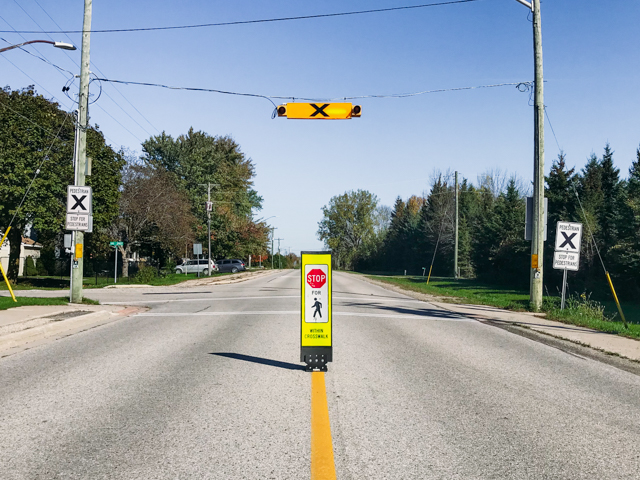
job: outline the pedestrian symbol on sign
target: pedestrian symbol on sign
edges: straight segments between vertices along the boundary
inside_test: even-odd
[[[317,298],[314,298],[315,302],[311,308],[315,308],[315,312],[314,312],[313,317],[315,320],[317,314],[322,318],[321,310],[322,306],[322,303],[317,300]]]

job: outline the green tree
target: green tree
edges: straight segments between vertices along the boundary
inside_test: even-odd
[[[0,180],[0,228],[4,229],[11,223],[11,229],[8,236],[11,246],[8,276],[13,281],[17,280],[21,239],[24,229],[30,226],[38,233],[38,241],[43,244],[54,242],[64,229],[67,185],[73,184],[73,158],[74,128],[72,116],[60,109],[58,105],[37,94],[32,86],[13,92],[8,86],[0,91]],[[88,155],[93,158],[93,172],[87,183],[93,186],[94,231],[98,232],[108,227],[117,213],[118,189],[123,158],[105,144],[102,134],[95,127],[88,130]],[[100,233],[86,235],[88,244],[99,238]]]
[[[212,255],[217,258],[222,257],[236,257],[245,258],[250,254],[266,253],[265,247],[268,231],[267,224],[252,221],[252,212],[261,209],[262,199],[253,188],[254,167],[251,159],[246,157],[236,142],[229,136],[215,137],[191,128],[187,134],[175,138],[164,133],[150,139],[143,143],[143,160],[153,166],[160,166],[172,174],[175,178],[176,185],[187,193],[193,214],[198,221],[196,231],[197,239],[207,244],[207,216],[205,206],[207,198],[207,189],[203,184],[211,183],[214,208],[211,218],[212,244]]]
[[[601,229],[601,236],[603,244],[603,254],[607,255],[610,249],[615,246],[618,240],[621,217],[621,199],[622,187],[619,175],[619,169],[615,168],[613,161],[613,152],[607,142],[601,163],[601,180],[603,196],[602,206],[599,212],[599,222]]]
[[[331,197],[328,206],[322,207],[323,219],[319,222],[318,237],[329,248],[333,251],[339,268],[352,269],[355,264],[363,255],[363,248],[375,235],[374,225],[375,215],[378,200],[376,196],[365,190],[348,191],[342,195]]]
[[[479,277],[495,282],[524,285],[529,282],[528,276],[522,272],[528,272],[528,255],[530,251],[530,244],[524,240],[523,232],[525,212],[525,203],[523,195],[519,190],[515,179],[511,178],[508,182],[506,191],[500,194],[497,199],[491,215],[486,217],[484,223],[480,228],[483,248],[476,254],[480,253],[485,257],[477,262],[483,267],[478,268],[477,273]]]

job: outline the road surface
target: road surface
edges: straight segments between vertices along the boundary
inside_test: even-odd
[[[90,291],[100,301],[150,306],[147,312],[0,359],[0,479],[310,479],[311,375],[303,370],[299,361],[299,271],[285,271],[236,284],[188,288],[173,287]],[[334,358],[325,379],[337,479],[638,479],[640,470],[640,377],[442,310],[365,282],[353,275],[338,273],[334,276]]]

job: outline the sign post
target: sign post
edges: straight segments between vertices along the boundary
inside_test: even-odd
[[[317,370],[327,372],[327,363],[332,361],[332,285],[331,252],[301,252],[301,273],[302,277],[301,296],[301,354],[300,361],[306,363],[306,371]]]
[[[112,241],[111,243],[110,241],[110,246],[113,246],[115,251],[115,256],[114,275],[114,284],[117,283],[117,262],[118,246],[123,246],[123,242],[121,241]],[[125,261],[124,257],[122,261]]]
[[[199,266],[200,262],[200,256],[202,253],[202,244],[200,243],[194,243],[193,246],[193,252],[195,257],[196,255],[197,259],[197,263],[198,267],[196,269],[198,279],[200,276],[200,271]]]
[[[565,306],[566,294],[567,270],[579,271],[579,264],[581,244],[582,224],[573,222],[557,222],[553,268],[564,270],[562,287],[561,308],[563,310]]]

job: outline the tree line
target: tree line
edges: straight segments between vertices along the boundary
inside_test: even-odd
[[[175,138],[163,132],[144,141],[141,156],[122,149],[117,151],[107,144],[98,126],[94,125],[87,130],[88,155],[91,159],[91,174],[85,182],[93,188],[93,232],[85,235],[85,260],[85,271],[96,262],[114,255],[109,241],[124,241],[120,251],[126,259],[136,252],[143,257],[152,257],[158,265],[168,265],[189,253],[190,244],[200,241],[207,250],[207,184],[211,184],[211,234],[212,258],[266,255],[268,225],[253,219],[253,214],[262,208],[262,199],[252,186],[255,172],[252,160],[245,155],[238,144],[230,136],[214,136],[193,129]],[[0,233],[12,224],[8,238],[11,244],[8,277],[15,281],[18,275],[21,236],[28,230],[36,232],[38,242],[43,245],[38,269],[53,271],[56,258],[65,257],[61,248],[65,231],[66,187],[73,184],[74,117],[41,95],[31,86],[17,91],[5,86],[0,93]],[[126,261],[123,267],[126,276]]]
[[[545,179],[545,195],[548,200],[547,239],[544,252],[545,286],[548,294],[556,294],[561,284],[562,271],[552,269],[556,222],[561,221],[580,222],[584,224],[579,272],[571,273],[569,279],[573,290],[603,294],[609,289],[603,275],[605,269],[610,272],[619,290],[625,295],[638,298],[640,289],[640,147],[626,178],[621,178],[620,170],[614,165],[612,148],[607,143],[601,157],[592,154],[580,171],[567,166],[566,154],[562,153],[552,163],[549,175]],[[455,210],[455,184],[452,172],[435,172],[428,194],[414,195],[407,199],[397,198],[392,208],[381,206],[377,197],[369,192],[360,190],[333,197],[323,211],[323,218],[319,224],[318,236],[334,253],[338,268],[375,272],[421,274],[428,271],[433,261],[433,276],[454,276]],[[492,283],[528,287],[529,281],[531,243],[524,240],[526,196],[530,194],[530,187],[516,177],[494,170],[481,175],[475,185],[465,178],[459,180],[459,223],[458,274],[464,278],[475,278]]]

